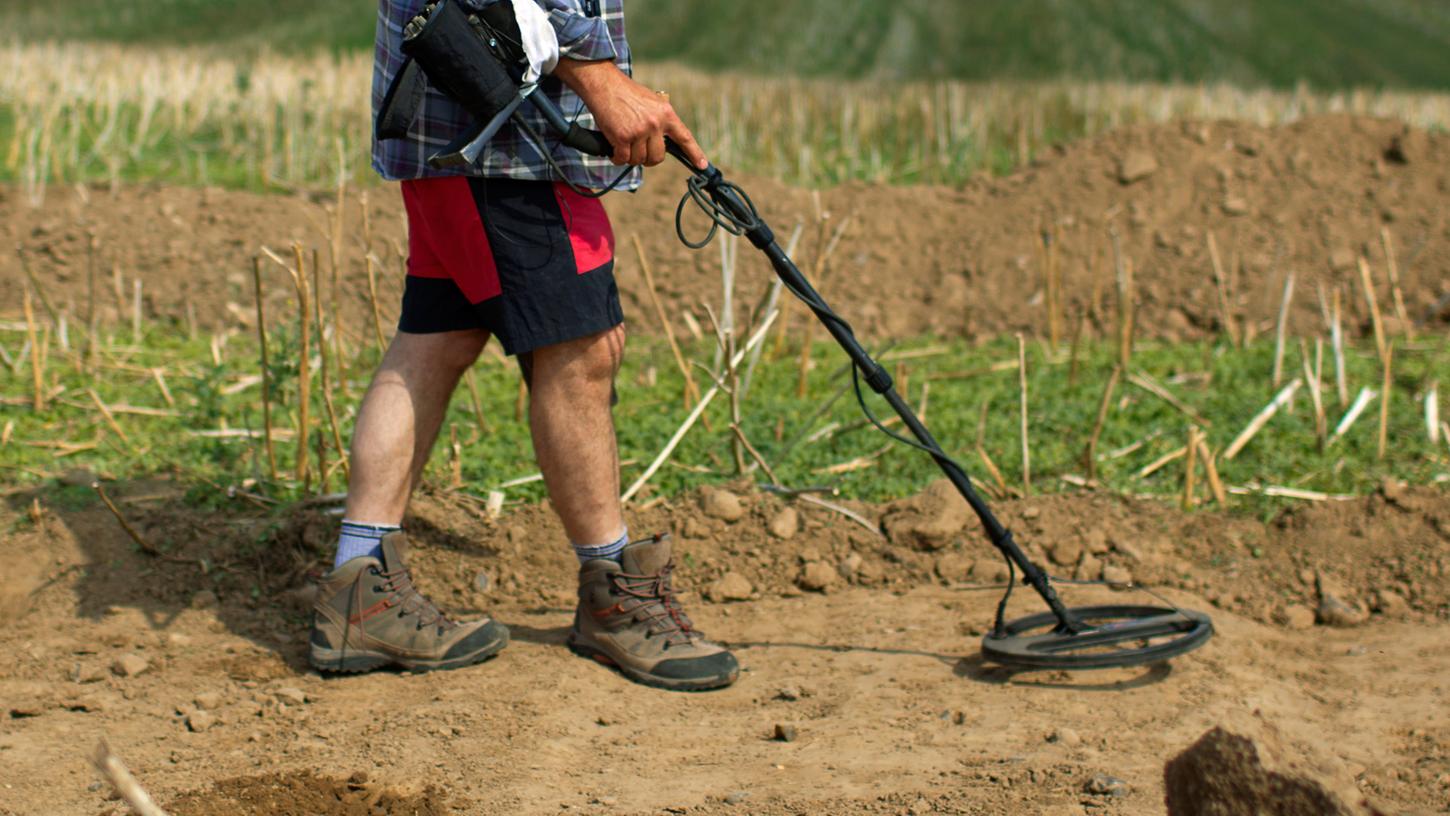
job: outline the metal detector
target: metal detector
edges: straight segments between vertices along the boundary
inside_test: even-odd
[[[785,287],[810,308],[851,360],[854,389],[863,414],[883,433],[932,457],[980,519],[987,537],[1007,561],[1009,580],[991,631],[982,639],[982,655],[990,661],[1014,668],[1083,670],[1134,666],[1166,660],[1202,646],[1214,633],[1208,615],[1171,606],[1109,605],[1068,608],[1057,595],[1051,577],[1027,556],[977,492],[964,468],[947,454],[895,388],[891,375],[859,344],[850,325],[829,306],[784,251],[746,193],[712,165],[702,169],[693,166],[677,144],[667,139],[666,150],[693,173],[676,213],[676,229],[681,241],[695,250],[706,246],[720,230],[747,239],[766,256]],[[441,162],[467,145],[474,158],[504,120],[512,118],[525,133],[538,136],[518,113],[523,98],[539,110],[563,143],[590,155],[609,157],[614,151],[602,134],[570,123],[545,95],[500,88],[500,79],[520,57],[508,48],[507,20],[491,21],[479,15],[467,15],[448,0],[428,5],[412,26],[404,50],[422,64],[430,77],[451,70],[446,65],[430,68],[427,41],[446,42],[451,65],[465,64],[484,75],[487,93],[454,93],[459,74],[439,83],[485,124],[446,150]],[[1048,611],[1008,621],[1005,612],[1019,572],[1046,604]],[[914,439],[887,429],[870,410],[861,387],[862,380],[896,412]],[[695,203],[712,221],[707,235],[692,242],[684,233],[683,216],[688,203]],[[468,104],[484,95],[493,97],[487,104]]]

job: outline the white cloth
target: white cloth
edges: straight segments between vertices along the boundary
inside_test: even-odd
[[[560,55],[557,33],[547,13],[533,0],[511,0],[520,32],[522,43],[530,64],[523,78],[525,85],[531,89],[542,77],[551,73],[557,65]]]

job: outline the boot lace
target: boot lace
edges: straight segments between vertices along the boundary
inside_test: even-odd
[[[615,573],[610,576],[613,583],[620,593],[638,600],[637,604],[627,611],[642,615],[652,634],[667,638],[666,646],[677,643],[684,644],[703,637],[683,610],[672,584],[673,563],[669,563],[654,575],[637,575],[625,573]]]
[[[386,580],[380,587],[381,591],[396,594],[400,599],[400,616],[415,615],[418,620],[417,627],[421,629],[431,625],[436,625],[443,629],[453,628],[458,625],[450,620],[428,599],[413,585],[409,569],[404,568],[391,571],[378,570],[377,574]]]

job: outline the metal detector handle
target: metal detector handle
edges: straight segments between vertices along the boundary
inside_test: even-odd
[[[614,152],[613,147],[601,131],[583,128],[574,123],[564,135],[562,140],[565,145],[572,147],[586,154],[601,157],[611,157]],[[710,175],[714,169],[712,165],[703,171],[694,165],[682,147],[670,137],[665,137],[665,151],[693,172]]]
[[[564,144],[588,155],[608,158],[613,155],[614,149],[602,132],[582,127],[567,120],[554,102],[545,95],[535,92],[528,94],[527,98],[547,121],[552,129],[560,135]],[[718,173],[712,165],[703,170],[694,166],[680,145],[667,136],[665,142],[666,151],[695,173],[712,176]]]

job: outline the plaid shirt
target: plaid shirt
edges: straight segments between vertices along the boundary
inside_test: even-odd
[[[431,85],[406,138],[372,142],[372,166],[383,178],[391,181],[461,175],[550,181],[558,179],[539,147],[510,122],[501,129],[473,167],[435,170],[427,165],[426,160],[476,123],[470,114]],[[623,0],[534,0],[547,12],[558,34],[561,57],[586,61],[613,60],[624,73],[631,74],[631,56],[625,36]],[[404,28],[427,0],[379,0],[372,93],[372,105],[375,117],[386,92],[405,60],[401,50]],[[566,180],[582,187],[598,189],[608,186],[623,171],[607,159],[589,156],[558,144],[542,116],[526,103],[519,110],[537,132],[543,135]],[[593,117],[576,94],[553,77],[545,77],[536,93],[546,93],[567,116],[588,128],[596,128]],[[636,167],[616,189],[635,190],[640,186],[642,174]],[[459,0],[465,8],[483,4],[478,0]]]

